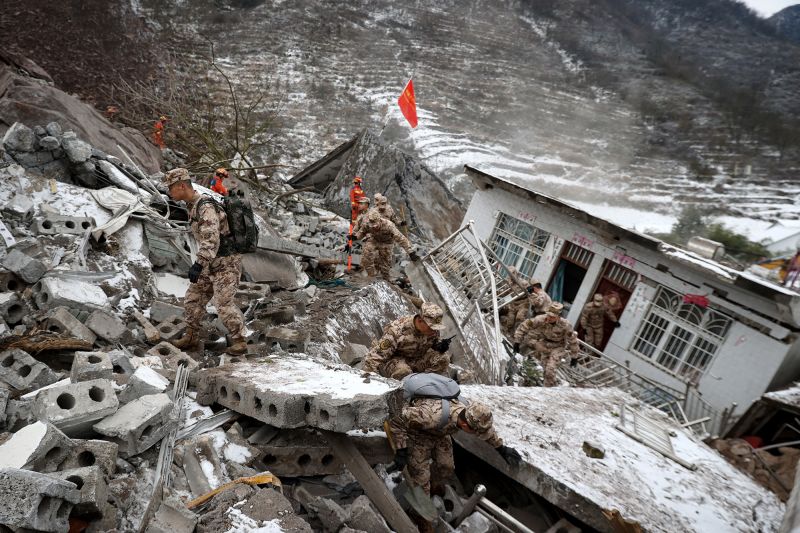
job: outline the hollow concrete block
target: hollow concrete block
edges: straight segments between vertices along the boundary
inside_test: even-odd
[[[59,334],[64,334],[71,337],[87,341],[93,345],[98,336],[72,315],[66,307],[58,307],[52,311],[47,320],[45,327],[50,331]]]
[[[173,315],[159,323],[156,327],[162,340],[170,342],[181,337],[186,330],[187,326],[180,316]]]
[[[138,454],[148,449],[166,435],[169,431],[173,422],[171,418],[173,403],[166,394],[156,394],[141,397],[121,407],[117,412],[93,425],[95,431],[110,438],[119,445],[119,455],[125,458]]]
[[[0,381],[4,382],[17,391],[26,391],[46,386],[58,381],[59,375],[54,372],[46,365],[38,361],[22,350],[15,349],[0,352]]]
[[[14,528],[24,528],[37,531],[56,532],[64,532],[69,530],[68,519],[73,507],[80,499],[80,493],[72,483],[41,473],[11,468],[0,468],[0,502],[0,523]]]
[[[52,476],[75,484],[80,493],[80,498],[72,512],[73,515],[91,515],[100,513],[105,509],[108,493],[108,489],[104,477],[104,471],[97,465],[82,467],[57,471],[50,474]]]
[[[30,312],[27,306],[14,292],[0,292],[0,318],[12,327],[22,322],[23,318]]]
[[[52,472],[58,469],[61,465],[74,451],[74,442],[56,427],[48,422],[37,421],[22,428],[11,436],[12,437],[0,446],[0,467],[5,467],[35,470],[41,472]]]
[[[21,292],[28,285],[13,273],[4,269],[0,269],[0,293],[9,292],[9,293],[16,292]]]
[[[92,439],[88,440],[80,439],[72,439],[73,447],[71,453],[68,454],[60,466],[61,470],[89,467],[95,465],[100,467],[106,476],[112,476],[116,470],[116,462],[118,455],[118,444],[109,441]]]
[[[54,277],[47,277],[35,284],[32,289],[36,305],[41,309],[50,309],[55,307],[64,306],[74,310],[82,310],[90,313],[94,310],[108,306],[108,298],[99,286],[85,282],[73,280],[66,280]]]
[[[196,369],[199,365],[191,356],[177,348],[168,342],[161,342],[150,349],[146,353],[151,356],[156,356],[162,361],[163,371],[158,371],[170,380],[174,380],[178,366],[185,366],[191,371]]]
[[[169,387],[169,380],[151,368],[142,366],[137,369],[130,377],[126,386],[118,395],[120,402],[124,404],[144,396],[166,392]]]
[[[47,271],[48,267],[44,262],[35,257],[32,257],[21,250],[13,247],[1,261],[0,259],[0,264],[8,270],[12,272],[24,281],[28,283],[37,283]]]
[[[31,226],[31,230],[40,235],[54,235],[67,234],[80,235],[95,226],[94,219],[87,217],[72,217],[47,214],[41,219],[35,220]]]
[[[69,436],[80,437],[91,433],[92,424],[116,412],[119,407],[119,402],[110,381],[105,379],[97,379],[49,389],[39,393],[35,401],[34,411],[40,419],[47,419]]]
[[[97,309],[91,313],[85,322],[85,325],[100,337],[111,343],[115,343],[119,341],[127,331],[127,326],[121,319],[111,312],[104,309]]]
[[[303,332],[285,328],[272,328],[265,331],[258,336],[259,342],[267,344],[272,349],[279,348],[284,351],[296,353],[305,353],[309,339],[310,338],[308,332]]]
[[[113,365],[110,357],[107,352],[75,352],[70,374],[70,377],[73,383],[98,379],[113,379]]]

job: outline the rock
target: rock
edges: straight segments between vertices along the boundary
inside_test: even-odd
[[[368,497],[364,495],[357,498],[351,505],[349,511],[350,516],[347,521],[347,525],[354,529],[358,529],[372,533],[389,533],[392,531],[387,525],[382,517],[374,510]]]
[[[72,163],[77,164],[85,162],[90,158],[92,149],[91,145],[77,138],[77,135],[73,132],[65,132],[62,137],[62,146],[67,157]]]
[[[605,455],[605,451],[603,447],[598,444],[587,441],[583,441],[582,449],[587,456],[591,458],[598,459],[603,459]]]
[[[487,518],[480,513],[476,512],[466,518],[455,531],[462,533],[492,533],[497,531],[496,526]]]
[[[19,122],[15,122],[6,132],[3,138],[2,143],[3,147],[10,152],[33,152],[36,138],[33,130]]]
[[[39,145],[41,149],[51,151],[58,149],[62,145],[58,138],[49,135],[39,139]]]
[[[50,136],[58,138],[62,135],[62,128],[58,122],[49,122],[45,127],[46,133]]]

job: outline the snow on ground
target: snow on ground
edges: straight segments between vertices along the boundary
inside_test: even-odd
[[[268,521],[257,521],[242,513],[239,509],[232,507],[225,512],[231,518],[231,527],[224,533],[282,533],[283,531],[280,525],[279,519],[275,519]]]
[[[515,447],[522,455],[526,463],[516,475],[517,479],[548,498],[572,503],[570,511],[587,522],[602,520],[600,510],[618,509],[624,518],[640,522],[644,531],[674,532],[678,531],[715,532],[762,532],[777,531],[785,508],[778,498],[728,463],[717,453],[655,410],[648,408],[649,416],[661,421],[675,433],[672,442],[676,455],[696,465],[697,471],[689,470],[648,447],[635,441],[617,429],[619,407],[623,402],[631,406],[636,400],[617,389],[523,388],[469,385],[462,387],[464,397],[479,400],[493,408],[495,428],[506,444]],[[591,459],[581,450],[584,440],[600,446],[606,451],[604,459]],[[587,500],[588,505],[576,504],[575,492]]]
[[[257,390],[265,392],[278,392],[299,395],[329,395],[333,399],[350,399],[359,394],[377,396],[382,395],[396,388],[396,382],[374,376],[367,382],[362,376],[346,365],[325,366],[316,362],[295,357],[271,356],[252,364],[239,363],[231,367],[230,377],[239,379],[244,383],[248,383]]]

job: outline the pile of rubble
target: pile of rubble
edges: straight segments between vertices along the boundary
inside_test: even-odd
[[[718,451],[732,464],[756,480],[759,484],[773,492],[783,501],[787,501],[794,483],[800,452],[797,448],[782,446],[770,451],[755,449],[745,439],[717,439],[711,442],[711,446]]]
[[[186,329],[180,302],[188,281],[169,272],[180,272],[186,231],[169,231],[168,219],[134,204],[112,209],[102,192],[124,191],[137,198],[157,198],[158,175],[148,176],[97,150],[54,124],[31,128],[16,123],[4,136],[0,188],[0,354],[0,483],[0,524],[13,528],[52,531],[368,531],[391,530],[365,494],[365,483],[386,491],[398,485],[384,470],[394,455],[380,429],[397,382],[375,378],[365,380],[348,365],[357,365],[386,321],[410,311],[409,302],[390,284],[340,280],[343,254],[331,252],[344,241],[348,223],[323,209],[318,193],[291,194],[288,185],[278,188],[283,197],[264,200],[262,247],[245,272],[235,299],[248,320],[250,353],[234,360],[225,354],[227,332],[216,317],[204,324],[207,335],[199,350],[188,354],[171,345]],[[356,478],[350,472],[355,455],[369,467]],[[283,278],[268,275],[279,269]]]

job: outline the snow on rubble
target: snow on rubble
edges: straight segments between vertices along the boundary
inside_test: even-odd
[[[698,466],[693,472],[616,429],[621,404],[634,405],[635,399],[618,389],[520,388],[471,385],[462,387],[464,397],[481,401],[493,408],[495,428],[506,444],[520,451],[525,463],[513,477],[545,498],[599,530],[608,527],[601,511],[617,509],[625,519],[639,523],[644,531],[751,532],[777,531],[784,512],[784,506],[774,494],[759,486],[750,478],[725,461],[723,457],[654,409],[645,406],[647,416],[657,420],[670,430],[675,455]],[[581,450],[585,441],[605,449],[604,459],[592,459]],[[458,440],[474,450],[475,445],[461,435]]]

